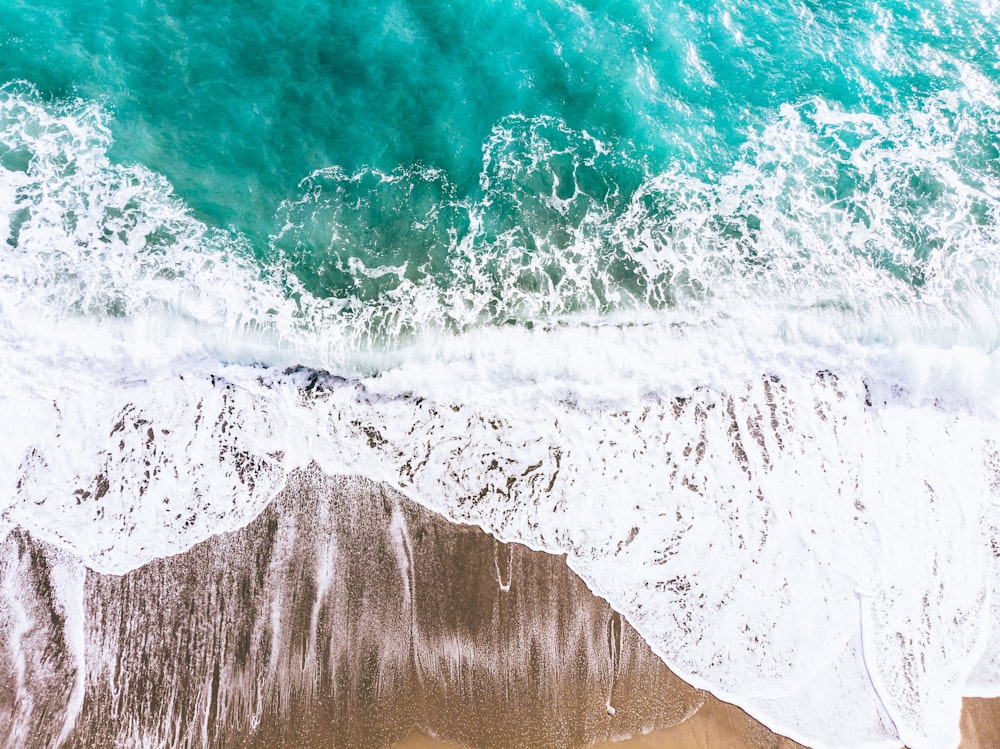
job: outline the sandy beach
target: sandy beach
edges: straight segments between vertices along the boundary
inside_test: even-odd
[[[691,717],[677,725],[615,742],[597,742],[592,749],[789,749],[802,745],[772,732],[738,708],[707,695],[703,706]],[[962,742],[959,749],[985,749],[1000,746],[1000,699],[964,699],[962,722]],[[462,749],[462,745],[431,738],[415,731],[397,745],[395,749]]]
[[[24,632],[12,618],[0,622],[0,635],[15,645],[0,661],[0,679],[19,686],[0,695],[0,740],[11,746],[44,746],[63,736],[67,746],[156,746],[427,748],[571,747],[775,749],[795,746],[745,714],[676,678],[623,618],[590,591],[559,557],[499,542],[477,528],[454,525],[383,486],[362,479],[325,476],[314,469],[295,475],[287,488],[248,527],[209,538],[183,554],[156,561],[121,577],[88,572],[64,553],[17,531],[0,548],[5,593],[31,620],[48,624]],[[1000,742],[998,701],[970,700],[963,719],[964,747],[992,747]],[[84,600],[67,601],[63,580],[85,574]]]
[[[790,749],[802,746],[772,732],[738,708],[706,695],[704,704],[693,716],[676,725],[612,742],[601,741],[592,745],[592,749]],[[398,744],[394,749],[462,749],[463,745],[428,737],[425,733],[414,732]]]

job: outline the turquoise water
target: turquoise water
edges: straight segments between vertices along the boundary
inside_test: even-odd
[[[492,192],[476,251],[489,254],[498,234],[526,224],[535,237],[509,238],[502,252],[537,252],[537,235],[553,242],[579,228],[580,214],[598,206],[617,217],[644,179],[671,169],[711,183],[746,155],[746,143],[772,122],[783,104],[799,107],[816,101],[845,112],[905,117],[973,72],[994,84],[1000,79],[994,22],[974,4],[780,2],[764,8],[745,3],[383,2],[158,3],[7,2],[0,4],[0,81],[28,81],[49,102],[79,98],[98,102],[109,114],[113,161],[141,164],[167,177],[179,196],[208,224],[245,235],[265,266],[284,253],[313,293],[345,297],[355,285],[350,272],[327,270],[351,254],[390,263],[418,260],[442,287],[455,282],[446,275],[459,272],[440,246],[447,233],[468,234],[468,218],[445,212],[431,228],[414,231],[409,220],[443,198],[476,203]],[[302,179],[331,166],[353,175],[361,170],[438,169],[437,186],[421,182],[416,195],[378,194],[362,183],[352,190],[347,245],[333,246],[324,226],[273,242],[285,219],[281,202],[300,200]],[[497,126],[510,116],[555,119],[566,132],[542,158],[548,163],[527,168],[526,127],[507,148],[524,166],[484,191],[483,154]],[[546,203],[553,179],[571,166],[560,147],[579,148],[580,133],[599,138],[612,153],[578,176],[588,204],[566,214]],[[870,187],[846,158],[806,176],[815,190],[844,212],[865,223],[864,194]],[[982,131],[959,133],[952,162],[960,180],[973,184],[997,175],[996,133],[972,112]],[[901,252],[872,252],[872,260],[913,284],[922,283],[924,262],[941,242],[908,225]],[[918,214],[956,189],[915,168],[894,197],[903,211]],[[621,257],[605,280],[641,296],[647,282]],[[836,129],[817,133],[832,157],[849,153],[865,135]],[[754,236],[759,216],[727,216],[728,232]],[[377,297],[389,281],[360,290],[362,300]],[[608,308],[608,293],[600,289],[588,305]],[[974,107],[962,104],[947,115],[959,119]],[[550,267],[547,273],[557,285],[563,271]],[[676,288],[652,296],[672,300]]]

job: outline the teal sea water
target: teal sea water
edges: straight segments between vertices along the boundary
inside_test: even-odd
[[[993,87],[998,75],[994,18],[978,5],[780,3],[769,7],[634,3],[388,3],[139,4],[5,3],[0,10],[0,79],[33,87],[33,99],[61,105],[82,99],[100,106],[111,134],[109,156],[115,163],[143,165],[166,178],[198,219],[248,238],[254,259],[264,267],[285,259],[314,294],[343,298],[359,291],[355,274],[335,270],[354,257],[369,267],[409,265],[410,276],[430,276],[439,287],[461,286],[453,239],[471,238],[474,254],[532,253],[580,230],[584,213],[602,210],[605,221],[619,218],[644,180],[669,171],[712,184],[743,158],[752,163],[771,158],[754,141],[789,106],[816,140],[818,163],[789,160],[809,189],[847,220],[870,226],[866,198],[873,185],[849,158],[867,133],[856,122],[822,123],[815,115],[817,107],[887,119],[919,113],[976,75]],[[931,253],[950,249],[918,221],[930,209],[947,202],[964,183],[974,190],[996,175],[997,137],[983,101],[958,101],[940,114],[963,126],[931,135],[949,142],[956,184],[948,184],[923,164],[910,164],[893,196],[901,242],[893,248],[851,247],[883,269],[919,286]],[[328,224],[282,233],[283,203],[301,200],[304,180],[324,168],[363,177],[345,186],[324,176],[308,185],[346,237],[335,240]],[[644,282],[618,241],[601,237],[610,280],[634,292]],[[724,239],[755,236],[762,218],[749,211],[717,217]],[[480,207],[482,226],[470,232],[468,216],[438,207],[447,202]],[[399,175],[402,184],[374,187],[373,172]],[[25,155],[7,147],[3,163],[17,169]],[[663,211],[684,209],[684,195],[668,196]],[[543,269],[558,286],[560,257]],[[366,299],[381,294],[374,280],[359,289]],[[577,198],[569,209],[551,205],[551,197]],[[607,293],[596,292],[598,307],[608,307]],[[678,290],[665,287],[655,298],[670,298]],[[416,176],[416,169],[434,169],[434,177]]]
[[[1000,6],[993,0],[946,2],[476,2],[74,2],[0,0],[0,404],[18,428],[0,439],[0,534],[20,526],[63,547],[93,569],[121,572],[253,519],[295,467],[309,462],[386,481],[453,520],[559,553],[623,613],[675,671],[810,746],[954,746],[962,694],[1000,694],[1000,569],[996,554],[1000,513]]]

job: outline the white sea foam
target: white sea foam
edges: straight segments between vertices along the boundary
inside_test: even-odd
[[[814,746],[954,746],[961,693],[1000,693],[1000,635],[994,632],[1000,579],[1000,501],[998,305],[1000,193],[995,172],[961,173],[953,156],[998,122],[988,99],[946,95],[903,120],[850,114],[817,102],[786,108],[718,182],[710,184],[679,171],[647,178],[628,196],[599,181],[613,149],[554,120],[513,117],[499,124],[486,148],[482,202],[461,201],[435,170],[314,174],[286,206],[278,248],[302,249],[306,231],[351,272],[399,279],[391,294],[318,299],[290,275],[260,273],[240,239],[212,230],[194,218],[163,179],[143,167],[112,164],[104,113],[93,104],[43,105],[28,89],[7,86],[0,94],[0,405],[8,425],[0,439],[0,533],[18,525],[66,549],[100,572],[122,572],[252,520],[293,469],[316,460],[327,472],[358,472],[387,482],[455,521],[478,524],[499,537],[562,553],[593,589],[613,603],[679,674],[742,706],[776,729]],[[420,232],[405,268],[347,256],[338,241],[367,203],[372,181],[397,192]],[[439,261],[466,285],[442,287],[429,269]],[[643,281],[616,297],[615,274],[626,268]],[[500,201],[522,209],[516,226],[489,212]],[[917,179],[928,199],[916,207],[900,201]],[[856,185],[839,196],[823,190],[843,174]],[[552,194],[539,202],[524,185],[551,184]],[[420,255],[446,244],[444,257]]]

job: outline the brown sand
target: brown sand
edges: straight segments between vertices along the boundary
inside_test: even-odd
[[[739,709],[708,695],[702,707],[693,716],[679,724],[616,742],[599,742],[590,749],[791,749],[802,746],[791,740],[773,733]],[[963,705],[961,749],[995,749],[1000,746],[1000,699],[965,698]],[[462,745],[429,737],[415,730],[393,749],[469,749]]]
[[[590,749],[792,749],[802,746],[772,732],[738,708],[707,695],[705,703],[693,716],[675,726],[659,729],[615,742],[597,742]],[[415,730],[393,749],[469,749],[459,744],[432,738]]]
[[[65,730],[68,747],[173,746],[378,749],[382,747],[564,748],[568,747],[774,749],[798,746],[673,675],[622,617],[588,590],[558,557],[499,542],[476,528],[453,525],[392,491],[364,480],[326,477],[315,469],[299,473],[261,516],[245,528],[213,537],[184,553],[117,577],[85,572],[75,560],[17,530],[0,547],[0,641],[17,645],[0,650],[0,684],[22,684],[22,690],[0,689],[0,746],[50,746]],[[1000,701],[968,700],[962,726],[966,749],[1000,746]],[[64,582],[74,578],[83,582],[82,602],[77,589]]]
[[[966,698],[963,702],[963,711],[961,723],[962,737],[961,749],[995,749],[1000,746],[1000,699],[986,699]]]

